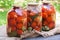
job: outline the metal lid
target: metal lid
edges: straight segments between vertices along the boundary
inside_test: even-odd
[[[28,6],[38,6],[40,4],[38,3],[28,3]]]
[[[44,3],[50,3],[52,1],[46,0],[41,1]]]
[[[13,6],[17,7],[21,7],[20,6],[19,4],[13,4]]]

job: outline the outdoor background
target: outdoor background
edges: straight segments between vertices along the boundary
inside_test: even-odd
[[[7,17],[6,19],[7,12],[9,11],[9,8],[10,10],[13,5],[14,3],[15,5],[15,3],[20,5],[21,7],[25,8],[27,4],[27,3],[32,2],[41,2],[43,0],[0,0],[0,27],[2,25],[6,25],[7,20],[6,22]],[[56,13],[57,11],[60,15],[60,0],[48,0],[52,2],[51,3],[55,6],[56,10]]]

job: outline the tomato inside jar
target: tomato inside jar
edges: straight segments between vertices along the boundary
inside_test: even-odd
[[[39,6],[38,8],[38,3],[28,3],[27,10],[27,26],[29,31],[32,31],[34,29],[38,31],[41,31],[42,23],[42,17],[40,11],[41,13],[40,8]]]
[[[27,24],[26,21],[27,20],[26,17],[27,13],[26,15],[27,11],[26,10],[19,7],[14,6],[10,12],[8,12],[7,19],[7,33],[9,37],[18,37],[23,34],[26,30],[27,29],[27,25],[24,24]]]
[[[55,14],[56,16],[54,6],[48,3],[43,3],[42,6],[42,13],[41,11],[42,15],[42,27],[43,25],[42,29],[43,31],[47,31],[53,29],[55,26],[55,21],[56,17]]]

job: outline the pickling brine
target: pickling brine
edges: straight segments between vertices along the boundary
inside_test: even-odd
[[[42,17],[39,5],[37,4],[39,3],[29,3],[27,7],[27,26],[29,30],[30,31],[34,29],[38,31],[41,31],[42,25]]]
[[[42,15],[42,27],[43,25],[42,30],[47,31],[53,29],[55,26],[56,15],[55,17],[56,13],[55,15],[55,9],[53,5],[49,3],[43,3],[42,6],[42,13],[41,11]]]
[[[7,15],[7,33],[9,37],[19,37],[25,33],[26,32],[30,32],[34,30],[36,30],[40,32],[43,31],[47,31],[53,29],[55,27],[55,23],[56,15],[55,17],[56,13],[55,15],[55,10],[54,6],[48,3],[44,3],[41,5],[40,5],[37,3],[28,3],[27,7],[24,9],[20,7],[16,6],[13,6],[12,10],[9,11]]]
[[[8,12],[7,19],[7,33],[9,37],[18,37],[23,34],[26,30],[27,29],[27,25],[26,21],[27,19],[26,20],[27,14],[26,16],[27,11],[19,7],[14,6],[10,12]]]

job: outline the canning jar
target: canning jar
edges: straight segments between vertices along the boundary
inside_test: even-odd
[[[13,6],[12,10],[9,11],[7,15],[7,33],[9,37],[18,37],[24,33],[26,31],[27,27],[27,22],[26,24],[27,17],[26,19],[27,15],[26,16],[27,11],[26,10],[21,8],[22,7],[14,6]]]
[[[42,25],[42,18],[41,14],[40,7],[38,3],[28,3],[27,8],[27,23],[28,31],[30,31],[34,29],[38,31],[41,31]]]
[[[42,13],[41,11],[42,15],[42,27],[43,25],[42,30],[47,31],[53,29],[55,27],[55,23],[56,15],[55,17],[56,13],[55,15],[55,9],[53,5],[49,3],[45,2],[47,3],[44,2],[42,5]]]

